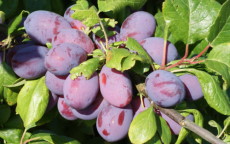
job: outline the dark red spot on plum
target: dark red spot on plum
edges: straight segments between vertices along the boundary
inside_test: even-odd
[[[129,37],[135,37],[133,36],[137,35],[139,34],[136,32],[132,32],[134,33],[130,33],[126,36]]]
[[[67,53],[70,58],[71,55],[71,50],[68,46],[67,48]]]
[[[105,129],[101,132],[106,136],[110,135],[110,133],[107,133],[109,132]]]
[[[71,22],[70,23],[71,27],[74,29],[80,30],[82,29],[78,27],[77,24],[76,25],[74,21],[73,21]]]
[[[161,90],[160,93],[165,95],[169,97],[171,97],[176,96],[174,95],[178,92],[167,90]]]
[[[66,104],[64,100],[62,100],[61,103],[63,107],[63,111],[62,109],[61,113],[69,117],[72,117],[73,115],[73,114],[69,106]]]
[[[54,30],[53,28],[53,33],[56,34],[58,33],[58,29],[60,24],[59,17],[57,16],[54,23],[55,25]]]
[[[176,84],[173,82],[167,81],[163,81],[165,82],[156,83],[152,86],[156,87],[160,87],[158,88],[165,86],[165,85]]]
[[[65,14],[69,16],[70,16],[70,10],[72,9],[68,8]]]
[[[102,118],[102,112],[100,112],[98,116],[98,126],[101,127],[102,125],[102,121],[103,123]]]
[[[129,22],[132,18],[132,16],[129,16],[129,18],[128,16],[124,22],[123,21],[122,28],[129,28]]]
[[[160,76],[160,74],[156,74],[155,78],[156,76],[156,78]]]
[[[147,41],[145,40],[143,40],[139,43],[142,45]]]
[[[118,124],[121,125],[123,124],[125,113],[123,110],[119,115],[118,118]]]
[[[106,74],[102,73],[101,78],[101,80],[102,84],[106,85],[106,83],[107,79]]]

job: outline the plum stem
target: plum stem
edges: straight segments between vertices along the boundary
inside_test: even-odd
[[[104,32],[105,41],[106,45],[105,43],[106,47],[105,45],[106,49],[108,49],[108,36],[106,32],[105,28],[101,20],[100,21],[100,25],[102,28],[103,34]]]
[[[20,142],[20,144],[23,144],[23,142],[25,135],[27,131],[27,129],[25,129],[22,135]]]
[[[183,63],[187,57],[188,56],[189,48],[189,44],[186,44],[185,53],[183,57],[176,63],[169,66],[165,68],[165,70],[168,69],[175,67]]]
[[[22,144],[26,144],[32,141],[39,140],[41,138],[39,137],[34,137],[36,138],[32,138],[27,140]]]
[[[192,58],[191,58],[190,62],[192,62],[200,57],[211,47],[209,43],[198,55]]]
[[[164,69],[166,64],[167,54],[167,41],[168,40],[164,39],[164,44],[163,51],[163,55],[162,60],[161,69]]]
[[[207,130],[199,126],[190,120],[189,119],[185,119],[180,113],[173,109],[171,109],[163,108],[157,105],[150,99],[145,90],[145,84],[143,83],[136,85],[136,87],[139,93],[141,93],[150,100],[151,104],[154,108],[158,109],[163,113],[169,117],[177,123],[183,127],[193,132],[205,140],[211,143],[220,144],[225,144],[225,143],[210,132]]]

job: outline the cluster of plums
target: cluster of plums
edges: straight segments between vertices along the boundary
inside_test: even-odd
[[[14,71],[19,77],[27,79],[35,79],[45,75],[46,80],[46,84],[51,93],[51,101],[56,102],[59,112],[65,119],[72,120],[81,119],[86,120],[97,119],[96,126],[99,134],[107,141],[112,142],[120,140],[126,136],[131,122],[136,115],[151,105],[147,98],[143,98],[145,107],[141,107],[141,102],[139,97],[134,96],[133,87],[131,80],[128,73],[118,71],[104,65],[101,70],[96,72],[87,80],[83,75],[72,80],[68,71],[87,60],[88,56],[93,50],[101,47],[100,40],[104,43],[104,39],[100,38],[93,34],[90,37],[81,31],[87,27],[79,21],[71,17],[72,11],[70,6],[66,11],[63,17],[55,13],[41,10],[32,12],[24,22],[25,29],[31,40],[29,43],[16,46],[8,51],[7,56],[7,61],[11,66]],[[179,103],[185,99],[196,100],[202,97],[203,95],[199,82],[196,76],[189,74],[182,75],[178,77],[169,71],[161,70],[156,70],[149,74],[146,79],[146,91],[150,98],[158,105],[164,107],[171,107]],[[163,52],[164,39],[157,37],[152,37],[156,26],[156,22],[153,16],[149,13],[142,11],[136,11],[125,19],[117,33],[109,38],[109,44],[118,41],[125,41],[129,36],[138,41],[151,57],[156,64],[161,64]],[[173,44],[168,41],[167,50],[167,63],[178,58],[177,50]],[[161,114],[169,124],[174,134],[178,134],[181,127],[172,120],[163,114]],[[52,48],[48,49],[45,43],[52,43]]]

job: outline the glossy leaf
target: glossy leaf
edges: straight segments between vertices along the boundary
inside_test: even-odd
[[[201,85],[205,100],[207,101],[208,105],[214,109],[218,112],[225,115],[230,115],[230,99],[226,91],[222,90],[220,83],[217,79],[216,77],[212,76],[205,72],[194,69],[185,69],[185,71],[191,72],[197,76]]]
[[[226,43],[228,44],[222,44],[215,47],[214,47],[208,55],[207,59],[205,61],[206,66],[213,71],[216,72],[222,76],[226,83],[228,88],[230,85],[230,43]]]
[[[4,129],[2,130],[1,128],[0,133],[0,138],[1,138],[5,140],[7,144],[9,143],[10,144],[19,144],[20,142],[21,136],[22,138],[23,130],[19,129]],[[24,140],[27,140],[31,135],[31,134],[27,132],[25,135]]]
[[[203,39],[207,37],[209,33],[209,30],[217,15],[220,8],[220,4],[214,0],[166,0],[163,5],[163,13],[166,23],[169,27],[169,29],[173,36],[178,41],[182,41],[186,44],[190,44],[194,43],[199,40]]]
[[[24,127],[28,129],[36,125],[36,122],[40,120],[44,114],[46,110],[47,105],[49,100],[49,92],[45,84],[45,77],[41,77],[41,78],[34,80],[28,80],[22,88],[18,96],[16,111],[21,117],[23,121],[24,125]]]
[[[11,67],[9,66],[4,62],[1,64],[0,65],[0,76],[1,74],[0,81],[0,97],[3,96],[5,100],[8,104],[9,105],[14,105],[16,102],[18,94],[18,89],[16,88],[9,88],[4,86],[6,85],[10,85],[16,81],[17,80],[17,76],[16,75],[13,71]]]
[[[96,70],[98,70],[98,69],[100,65],[100,59],[98,58],[92,58],[88,60],[83,62],[78,66],[71,69],[70,73],[71,75],[71,79],[74,79],[82,75],[87,79],[88,79],[93,75]]]
[[[152,58],[149,56],[149,55],[136,40],[132,38],[128,38],[127,42],[126,43],[126,47],[132,51],[134,51],[138,53],[138,55],[140,55],[145,61],[146,59],[146,63],[152,64],[153,62]]]
[[[165,144],[170,144],[171,142],[172,137],[170,128],[169,127],[167,123],[161,116],[157,116],[158,122],[157,127],[157,131],[160,137],[161,141]]]
[[[101,21],[100,20],[100,19],[97,13],[97,11],[96,7],[92,6],[90,7],[88,2],[86,1],[88,0],[81,0],[76,2],[76,6],[75,4],[71,9],[75,11],[74,12],[72,15],[73,18],[79,20],[84,24],[89,27],[93,26]]]
[[[51,133],[45,132],[43,132],[39,133],[32,135],[31,139],[32,138],[40,138],[36,140],[43,140],[52,144],[80,144],[80,142],[77,142],[79,141],[72,139],[74,138],[64,137],[66,136],[61,136]]]
[[[210,31],[208,38],[208,40],[211,44],[212,46],[216,46],[223,43],[230,42],[229,36],[230,26],[230,10],[229,12],[230,6],[230,0],[227,0],[222,6],[217,18],[211,28]]]
[[[148,141],[156,134],[157,130],[157,126],[155,114],[152,107],[149,107],[149,108],[140,113],[135,117],[131,123],[128,134],[129,138],[132,143],[144,143]]]

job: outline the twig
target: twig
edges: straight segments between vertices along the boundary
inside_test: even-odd
[[[34,141],[40,139],[40,137],[34,137],[36,138],[32,138],[27,140],[22,144],[26,144],[32,141]]]
[[[27,131],[27,129],[25,129],[22,135],[20,142],[20,144],[23,144],[23,140]]]
[[[177,123],[183,127],[193,132],[205,140],[213,144],[226,144],[221,140],[217,138],[217,137],[207,130],[201,127],[200,127],[190,120],[189,119],[185,119],[180,113],[173,109],[169,109],[163,108],[155,104],[148,96],[145,90],[145,84],[143,83],[139,84],[136,87],[138,91],[146,96],[151,102],[154,108],[158,109],[163,113],[169,117]]]

